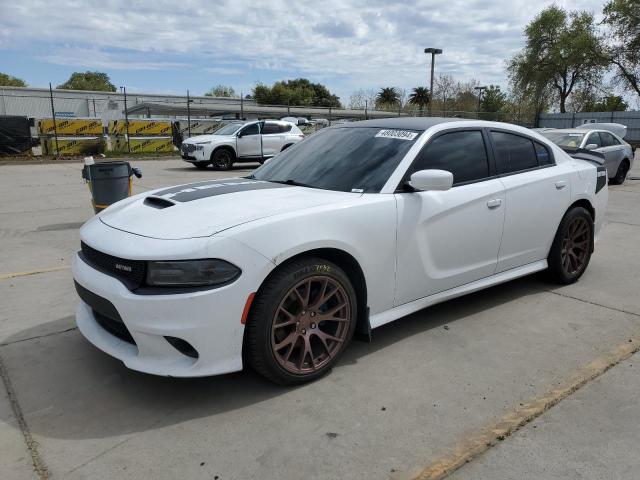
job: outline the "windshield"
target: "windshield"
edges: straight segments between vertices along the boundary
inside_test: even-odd
[[[583,133],[563,132],[546,131],[540,133],[557,145],[563,147],[569,147],[578,148],[580,145],[585,134]]]
[[[223,126],[214,132],[212,133],[215,135],[232,135],[236,133],[243,125],[244,124],[238,123],[232,123]]]
[[[286,150],[255,171],[252,178],[269,181],[295,184],[330,190],[361,193],[366,192],[377,193],[384,185],[422,131],[373,128],[354,128],[336,127],[322,130]]]

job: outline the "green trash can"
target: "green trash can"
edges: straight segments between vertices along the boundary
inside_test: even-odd
[[[90,161],[85,163],[82,173],[82,178],[88,183],[90,191],[92,195],[92,203],[95,213],[98,213],[110,205],[130,196],[132,192],[132,176],[135,175],[138,179],[142,176],[141,171],[136,168],[132,168],[128,162],[124,161],[115,161],[92,163]]]

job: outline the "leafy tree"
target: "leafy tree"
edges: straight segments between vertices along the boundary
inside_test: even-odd
[[[376,97],[376,107],[382,109],[396,108],[401,105],[401,99],[399,93],[395,87],[382,87]]]
[[[294,80],[280,81],[276,82],[270,87],[261,83],[254,87],[253,92],[254,99],[260,104],[273,104],[299,106],[316,106],[341,108],[340,98],[331,93],[324,85],[317,83],[312,83],[307,79],[299,78]]]
[[[93,71],[87,71],[85,72],[74,72],[66,82],[56,87],[56,88],[61,89],[82,90],[115,92],[116,88],[110,81],[108,74],[101,72]]]
[[[205,96],[216,97],[237,98],[236,91],[232,88],[234,87],[219,84],[210,90],[204,94]]]
[[[9,86],[26,87],[27,85],[25,81],[21,79],[0,72],[0,86]]]
[[[532,93],[539,97],[549,88],[557,95],[561,112],[565,112],[567,99],[575,88],[587,84],[598,79],[606,62],[602,53],[602,43],[596,32],[593,16],[586,11],[567,12],[558,6],[552,5],[544,10],[525,27],[526,47],[509,61],[508,72],[514,89]]]
[[[428,105],[430,100],[430,93],[428,88],[424,87],[415,87],[409,97],[409,103],[418,106],[422,115],[424,107]]]
[[[603,9],[604,17],[603,23],[610,27],[607,52],[609,61],[616,67],[615,80],[629,90],[640,96],[640,0],[611,0]]]
[[[603,112],[604,111],[608,112],[619,111],[627,111],[628,105],[622,97],[618,95],[607,95],[601,99],[593,105],[593,111]]]
[[[500,87],[496,85],[489,85],[484,91],[482,96],[480,108],[481,111],[489,113],[491,115],[483,115],[482,119],[489,120],[494,120],[498,119],[497,113],[501,111],[505,105],[507,100],[507,95],[501,91]]]

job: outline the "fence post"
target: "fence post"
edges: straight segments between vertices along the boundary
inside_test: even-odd
[[[369,101],[365,100],[365,120],[369,119],[368,118],[368,102]]]
[[[188,126],[188,136],[190,139],[191,135],[190,122],[191,117],[190,112],[190,94],[188,89],[187,92],[187,106]]]
[[[244,98],[243,96],[243,92],[241,92],[240,100],[240,104],[241,112],[240,111],[241,120],[244,120],[244,109],[243,102]]]
[[[55,155],[59,155],[58,137],[57,132],[57,126],[56,122],[54,105],[52,87],[51,83],[49,83],[51,109],[54,129],[55,147]]]
[[[127,105],[127,101],[126,86],[123,86],[124,99],[125,115],[125,125],[127,142],[128,152],[129,154],[131,151],[130,146],[129,131],[128,112]]]
[[[329,126],[331,126],[332,118],[332,108],[333,107],[329,106]]]

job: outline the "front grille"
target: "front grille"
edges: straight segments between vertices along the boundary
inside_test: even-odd
[[[81,245],[81,251],[83,259],[90,265],[98,270],[119,280],[131,290],[139,287],[144,282],[146,271],[146,262],[137,260],[133,260],[116,257],[96,250],[82,242]]]
[[[135,341],[122,320],[118,320],[107,317],[95,310],[93,310],[94,317],[97,323],[106,331],[119,339],[131,344],[136,345]]]
[[[193,152],[196,150],[196,144],[184,143],[181,146],[181,151],[186,154]]]

